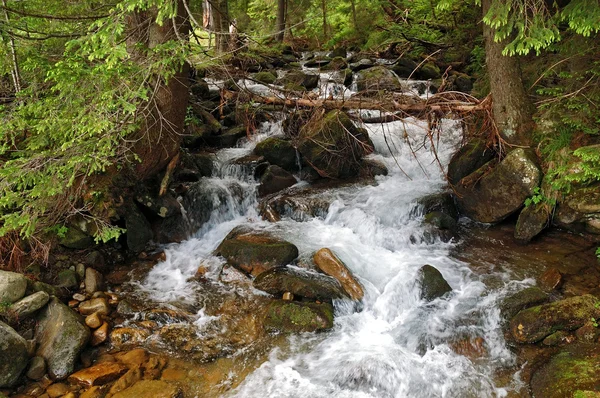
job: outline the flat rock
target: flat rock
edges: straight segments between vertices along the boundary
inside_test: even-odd
[[[574,330],[582,326],[590,319],[600,317],[600,300],[591,295],[585,295],[572,297],[566,299],[543,305],[529,308],[521,311],[510,321],[510,330],[513,337],[517,342],[524,343],[534,343],[543,339],[554,332],[560,330]]]
[[[13,303],[21,299],[25,295],[27,287],[27,279],[23,274],[0,270],[0,303]]]
[[[78,384],[85,387],[88,387],[106,384],[117,379],[127,371],[127,367],[125,365],[115,362],[104,362],[79,371],[69,376],[68,381],[74,384]]]
[[[112,398],[138,398],[142,397],[163,398],[180,398],[182,394],[181,388],[175,384],[164,381],[156,380],[141,380],[123,391],[116,393]]]
[[[50,297],[46,292],[40,291],[27,296],[20,300],[14,303],[10,307],[10,311],[18,317],[23,318],[27,317],[39,310],[47,304],[50,298]]]
[[[22,337],[12,328],[6,324],[0,321],[0,388],[9,387],[16,383],[29,361],[29,356],[27,348],[27,341]]]
[[[302,303],[293,301],[275,300],[268,305],[264,326],[268,330],[286,332],[311,332],[329,329],[333,327],[333,307],[328,303]]]
[[[45,359],[47,364],[48,373],[53,380],[62,380],[72,373],[81,351],[88,341],[90,336],[90,332],[81,317],[68,307],[63,304],[56,298],[52,298],[49,303],[43,310],[39,312],[37,317],[38,323],[36,330],[36,340],[39,344],[37,354]]]
[[[316,266],[323,272],[328,275],[333,277],[339,281],[346,292],[353,300],[361,300],[364,295],[363,289],[359,282],[355,279],[351,272],[343,262],[328,248],[322,248],[313,255],[313,260]]]
[[[528,287],[504,299],[500,306],[502,316],[506,319],[510,319],[520,311],[530,307],[538,305],[548,301],[548,294],[543,291],[538,287]]]
[[[253,283],[254,287],[258,289],[277,296],[281,296],[286,292],[290,292],[297,296],[308,298],[325,300],[330,299],[346,297],[347,295],[339,281],[332,277],[296,267],[291,267],[286,266],[273,268],[262,273],[257,276]]]

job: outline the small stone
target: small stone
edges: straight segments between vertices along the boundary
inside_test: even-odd
[[[78,301],[80,302],[85,301],[87,297],[83,294],[79,293],[75,293],[73,296],[73,299]]]
[[[10,311],[14,314],[19,318],[24,318],[31,315],[37,311],[42,308],[49,302],[50,296],[46,292],[40,291],[27,296],[15,303],[10,306]]]
[[[46,366],[44,358],[39,356],[35,356],[30,360],[29,364],[29,368],[26,374],[29,379],[34,380],[40,380],[46,373]]]
[[[76,300],[70,300],[68,301],[68,305],[70,308],[74,308],[78,307],[78,306],[80,302]]]
[[[139,367],[148,360],[148,354],[143,348],[137,348],[130,351],[123,352],[116,354],[117,360],[123,363],[129,367]]]
[[[285,292],[283,295],[283,300],[290,301],[292,301],[294,299],[294,295],[290,292]]]
[[[65,395],[70,392],[69,388],[66,384],[62,383],[56,383],[47,387],[46,392],[49,396],[51,398],[56,398]]]
[[[81,370],[71,375],[68,379],[70,383],[77,384],[88,387],[91,386],[102,385],[117,379],[127,371],[127,366],[114,362],[104,362],[85,369]]]
[[[75,288],[79,286],[79,282],[77,278],[77,275],[75,271],[70,269],[66,269],[59,272],[57,278],[58,286],[67,288],[68,289]]]
[[[96,312],[100,315],[108,315],[111,311],[108,303],[105,298],[97,298],[82,302],[79,306],[80,313],[84,315],[88,315]]]
[[[85,278],[85,272],[86,268],[84,264],[82,263],[78,263],[77,265],[76,263],[75,271],[79,279],[82,280]]]
[[[27,287],[27,278],[21,274],[7,271],[0,270],[0,303],[8,302],[9,303],[13,303],[21,299],[25,295]]]
[[[108,295],[101,291],[97,291],[92,294],[92,298],[103,298],[108,300],[109,299]]]
[[[93,329],[99,328],[102,324],[103,322],[99,314],[97,313],[98,312],[91,314],[86,317],[85,322],[87,326]]]
[[[559,288],[562,282],[562,274],[555,268],[549,268],[539,277],[538,282],[541,289],[548,292]]]
[[[104,279],[102,274],[91,267],[86,269],[85,274],[85,285],[86,293],[91,294],[104,289]]]
[[[96,346],[101,344],[105,342],[107,340],[108,336],[109,324],[105,321],[99,328],[92,333],[91,344],[92,346]]]

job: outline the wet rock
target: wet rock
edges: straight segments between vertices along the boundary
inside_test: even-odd
[[[550,292],[560,287],[562,283],[563,279],[562,275],[557,269],[552,267],[546,270],[538,279],[538,283],[541,289],[547,292]]]
[[[500,306],[502,318],[510,319],[518,313],[518,312],[527,308],[541,304],[548,300],[548,295],[538,287],[529,287],[503,299]]]
[[[36,340],[39,345],[37,351],[37,355],[42,357],[46,360],[48,373],[53,380],[60,380],[65,378],[72,373],[76,362],[82,349],[87,343],[90,336],[90,332],[80,317],[68,307],[63,304],[56,298],[52,298],[47,306],[38,315],[38,324],[36,330]]]
[[[459,73],[454,73],[449,79],[448,83],[452,91],[456,91],[466,93],[470,93],[473,88],[473,82],[471,78],[467,75]]]
[[[331,58],[328,57],[318,56],[308,60],[305,64],[306,68],[311,68],[322,67],[327,65],[331,62]]]
[[[361,172],[361,176],[368,177],[374,177],[380,175],[384,176],[388,175],[388,170],[384,163],[374,159],[363,159],[362,163]]]
[[[452,289],[439,271],[434,267],[430,265],[423,265],[418,272],[418,279],[421,285],[421,299],[428,301],[432,301],[452,291]]]
[[[354,300],[361,300],[364,295],[363,289],[359,282],[355,279],[351,272],[343,262],[328,248],[322,248],[313,255],[313,260],[316,266],[324,273],[331,276],[339,281],[348,296]]]
[[[440,212],[446,214],[454,220],[458,220],[459,213],[453,198],[452,194],[446,192],[438,193],[425,196],[417,200],[418,205],[423,209],[421,214],[425,215],[429,213],[436,212]]]
[[[333,327],[333,308],[331,304],[327,303],[301,303],[293,301],[275,300],[269,304],[264,324],[265,328],[270,331],[292,332],[296,333],[303,332],[311,332],[329,329]]]
[[[558,331],[553,333],[545,338],[542,342],[543,345],[548,347],[561,346],[572,343],[575,339],[571,333],[563,331]]]
[[[244,190],[238,183],[234,182],[215,183],[207,179],[203,179],[198,182],[191,185],[188,190],[183,199],[183,205],[187,212],[192,229],[196,229],[200,228],[208,221],[215,210],[229,206],[232,202],[235,204],[241,204],[244,198]]]
[[[111,311],[108,302],[105,298],[97,298],[82,302],[79,306],[79,312],[83,315],[89,315],[95,313],[99,315],[108,315]]]
[[[106,395],[107,386],[93,386],[79,395],[79,398],[104,398]]]
[[[452,157],[448,166],[447,178],[450,183],[454,185],[458,183],[463,178],[474,172],[494,158],[495,154],[493,150],[487,147],[485,140],[476,138],[471,140],[457,151]]]
[[[317,217],[325,218],[331,203],[334,199],[329,197],[324,196],[322,191],[316,193],[312,190],[300,190],[292,192],[286,191],[285,193],[270,198],[261,204],[260,211],[263,218],[273,221],[277,221],[284,217],[289,217],[297,221],[307,221],[312,218]]]
[[[181,388],[175,384],[164,381],[156,380],[141,380],[125,390],[113,395],[113,398],[138,398],[142,397],[165,398],[180,398],[182,394]]]
[[[110,334],[110,340],[113,346],[118,349],[121,349],[127,346],[131,346],[140,345],[144,343],[149,336],[150,338],[150,333],[148,330],[130,327],[124,327],[120,328],[115,328]]]
[[[85,257],[84,262],[86,266],[92,267],[95,269],[99,270],[103,270],[105,266],[105,260],[103,254],[99,251],[92,251]],[[83,278],[85,274],[81,274],[80,277]]]
[[[336,71],[343,70],[347,68],[348,68],[348,64],[346,60],[344,58],[340,57],[336,57],[331,60],[329,64],[328,64],[322,69],[325,70],[331,70]]]
[[[540,340],[558,330],[573,330],[583,326],[589,319],[600,317],[600,300],[590,295],[577,296],[554,302],[549,304],[533,307],[520,311],[510,322],[510,328],[512,336],[517,342],[524,343],[534,343]]]
[[[558,205],[553,218],[553,223],[568,230],[580,233],[600,234],[600,184],[593,184],[588,187],[576,188],[565,197]]]
[[[296,267],[292,267],[285,266],[270,269],[258,275],[253,283],[255,288],[277,296],[280,296],[287,292],[290,292],[297,296],[323,300],[346,297],[347,295],[339,281],[332,277]]]
[[[65,247],[70,249],[74,249],[78,250],[90,248],[94,245],[94,238],[80,229],[75,226],[69,226],[68,230],[63,237],[59,238],[59,244]]]
[[[87,267],[85,274],[85,289],[86,293],[91,294],[95,292],[100,291],[104,289],[104,279],[102,274],[94,269]]]
[[[223,338],[216,333],[210,335],[206,333],[200,336],[196,327],[192,324],[172,324],[162,327],[157,334],[159,339],[166,347],[177,352],[185,352],[187,356],[198,361],[209,361],[221,356],[231,353],[231,348]],[[157,377],[161,374],[158,371]]]
[[[109,394],[112,395],[122,391],[130,387],[142,379],[142,372],[141,367],[137,366],[131,368],[112,385],[109,391]]]
[[[65,384],[63,383],[54,383],[47,388],[46,392],[50,397],[51,398],[55,398],[64,396],[71,392],[70,388]]]
[[[528,242],[544,230],[549,225],[550,215],[546,204],[541,203],[539,204],[526,206],[520,213],[515,227],[514,236],[517,241],[524,243]]]
[[[101,326],[92,333],[92,335],[90,343],[92,346],[97,346],[105,342],[108,338],[109,328],[109,324],[105,321]]]
[[[101,326],[103,322],[99,314],[100,313],[95,312],[85,317],[85,322],[87,326],[93,329],[95,329]]]
[[[331,51],[328,55],[330,58],[335,59],[336,57],[345,58],[343,59],[347,58],[347,48],[343,46],[339,46],[341,47],[337,47]]]
[[[331,111],[320,119],[313,119],[300,130],[298,149],[305,159],[322,177],[335,178],[349,178],[358,174],[361,166],[360,159],[374,150],[366,130],[357,128],[346,114],[340,111]]]
[[[597,322],[594,318],[593,320],[588,320],[582,327],[578,328],[575,332],[575,336],[577,337],[578,341],[582,342],[593,343],[597,341],[598,337],[600,337],[600,330]]]
[[[0,270],[0,303],[13,303],[24,297],[27,287],[27,279],[23,274]]]
[[[79,371],[69,376],[68,381],[73,384],[77,384],[86,387],[101,385],[111,382],[117,379],[127,371],[127,366],[115,362],[104,362]]]
[[[19,318],[23,318],[27,317],[31,315],[43,307],[49,302],[50,296],[45,292],[41,291],[25,297],[17,302],[12,304],[9,308],[11,313],[15,315]]]
[[[452,231],[457,229],[458,224],[456,220],[450,216],[442,212],[438,211],[434,211],[426,214],[424,218],[424,222],[437,228],[441,230],[448,230]]]
[[[596,344],[579,344],[574,346],[570,346],[552,358],[533,373],[530,384],[533,396],[546,398],[583,397],[591,397],[595,395],[585,395],[589,393],[595,394],[600,390],[600,346]]]
[[[126,236],[127,246],[130,251],[134,253],[138,253],[142,252],[153,238],[153,235],[150,223],[137,207],[134,205],[129,206],[125,216],[125,222],[127,231]]]
[[[210,147],[219,148],[230,148],[235,146],[240,139],[247,136],[247,128],[244,126],[238,126],[225,129],[218,135],[206,135],[202,136],[202,140],[200,142]],[[191,146],[190,147],[194,148],[199,145]]]
[[[532,155],[521,148],[512,150],[499,164],[494,166],[494,162],[490,162],[461,180],[456,186],[458,195],[457,202],[463,213],[475,221],[487,223],[499,222],[519,210],[527,198],[534,194],[534,190],[539,186],[542,177],[542,173]]]
[[[45,361],[42,357],[38,356],[34,356],[30,361],[28,370],[26,374],[29,379],[34,380],[39,380],[43,378],[46,373],[46,366]]]
[[[251,274],[255,276],[271,268],[282,266],[289,264],[298,257],[298,248],[291,243],[273,236],[266,232],[248,229],[247,227],[237,227],[231,231],[217,249],[216,254],[223,256],[229,264],[243,271]]]
[[[402,91],[402,87],[395,74],[384,66],[376,66],[371,68],[363,70],[357,75],[356,82],[358,91]]]
[[[291,142],[277,137],[270,137],[257,144],[254,150],[254,154],[265,157],[263,158],[273,165],[276,165],[288,171],[298,171],[298,163],[296,150]]]
[[[483,357],[487,355],[487,351],[485,345],[485,341],[482,337],[476,336],[478,337],[467,337],[455,340],[449,344],[452,350],[458,354],[466,357],[472,360]]]
[[[319,82],[319,76],[315,74],[307,74],[300,71],[288,71],[282,78],[278,79],[276,83],[285,87],[295,86],[299,86],[307,90],[311,90],[317,87]]]
[[[439,67],[432,62],[427,62],[419,67],[415,73],[415,78],[423,80],[435,79],[439,79],[441,76],[441,72]]]
[[[137,348],[132,350],[118,353],[116,355],[116,359],[126,365],[130,368],[142,366],[148,359],[148,354],[143,348]]]
[[[414,77],[414,72],[417,68],[418,64],[414,61],[408,58],[402,58],[398,60],[392,67],[392,71],[397,75],[402,78],[408,78],[409,76]]]
[[[16,383],[22,372],[26,367],[29,360],[26,340],[22,337],[12,328],[6,324],[0,321],[0,388],[10,387]]]
[[[254,80],[264,84],[274,84],[277,79],[277,76],[271,72],[267,71],[263,71],[257,73],[253,76]]]
[[[273,165],[267,167],[260,179],[260,184],[258,188],[258,192],[259,196],[264,196],[275,193],[295,185],[297,181],[294,176],[279,166]]]
[[[51,296],[55,296],[57,297],[64,298],[68,296],[68,289],[62,288],[44,283],[40,281],[37,281],[32,283],[32,289],[34,292],[38,292],[42,291],[45,292]]]
[[[357,72],[365,70],[373,67],[376,64],[371,60],[366,58],[362,58],[364,59],[361,59],[356,62],[350,64],[349,67],[353,72]]]

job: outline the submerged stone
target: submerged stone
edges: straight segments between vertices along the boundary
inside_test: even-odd
[[[264,325],[266,329],[271,331],[292,332],[311,332],[329,329],[333,327],[333,306],[328,303],[302,303],[293,301],[275,300],[268,307]]]
[[[520,311],[527,308],[544,303],[548,300],[548,294],[543,291],[538,287],[529,287],[504,299],[500,306],[502,316],[506,319],[510,319]]]
[[[297,296],[315,299],[326,300],[345,297],[346,293],[339,281],[332,277],[296,267],[286,267],[273,268],[264,272],[257,276],[253,283],[254,287],[258,289],[277,296],[280,296],[287,292],[289,292]]]
[[[439,271],[434,267],[430,265],[425,265],[420,268],[418,279],[421,285],[421,299],[428,301],[432,301],[452,291],[452,289]]]

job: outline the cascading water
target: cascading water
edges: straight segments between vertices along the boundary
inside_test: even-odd
[[[211,203],[212,209],[195,237],[166,249],[167,259],[152,270],[141,287],[154,300],[164,302],[199,300],[192,277],[201,261],[207,269],[206,277],[216,284],[223,262],[211,254],[231,229],[240,224],[259,226],[295,244],[304,258],[323,247],[331,248],[345,263],[365,288],[365,296],[360,306],[343,300],[335,300],[335,324],[333,330],[323,333],[290,336],[283,347],[274,348],[266,361],[228,395],[236,397],[503,397],[518,385],[518,376],[511,384],[498,386],[494,378],[496,369],[514,364],[514,358],[506,347],[500,326],[498,300],[528,282],[501,283],[495,290],[487,287],[482,276],[475,275],[465,263],[452,258],[451,251],[455,244],[429,237],[418,210],[417,199],[442,190],[446,184],[438,161],[445,166],[460,140],[460,127],[451,120],[443,120],[439,137],[435,140],[436,158],[422,121],[407,119],[403,121],[367,126],[375,147],[374,158],[386,164],[391,173],[376,178],[375,184],[367,185],[357,184],[327,191],[333,200],[325,217],[285,218],[277,223],[267,223],[258,216],[254,181],[237,166],[232,166],[232,160],[249,154],[256,143],[267,136],[281,132],[281,123],[268,123],[262,126],[261,133],[238,148],[223,150],[217,154],[219,175],[204,181],[215,187],[202,203]],[[420,299],[420,285],[417,280],[418,269],[428,263],[440,271],[453,289],[451,294],[428,303]],[[477,358],[468,358],[453,350],[453,344],[464,339],[481,341],[483,354]],[[202,327],[214,320],[201,310],[196,323]]]

